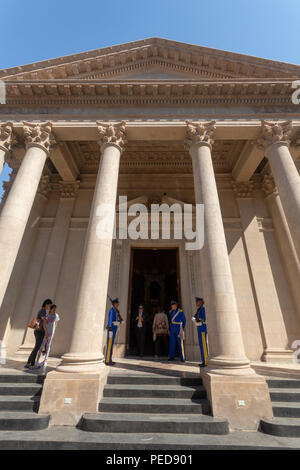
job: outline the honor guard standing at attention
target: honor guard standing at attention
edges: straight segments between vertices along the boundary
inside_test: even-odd
[[[195,298],[197,308],[197,312],[192,318],[196,325],[197,326],[199,342],[200,349],[202,362],[199,366],[204,367],[207,365],[207,355],[208,357],[207,348],[207,335],[206,316],[204,304],[204,299],[199,297]]]
[[[176,348],[176,342],[177,342],[179,349],[181,360],[183,362],[185,361],[184,346],[184,329],[186,324],[186,320],[184,312],[178,308],[178,302],[174,300],[171,301],[170,322],[170,356],[169,360],[174,360]]]
[[[123,321],[118,309],[119,305],[119,298],[111,299],[112,306],[109,312],[109,315],[107,327],[108,332],[107,337],[107,342],[105,360],[106,365],[113,365],[116,363],[112,362],[113,347],[118,326],[123,322]]]

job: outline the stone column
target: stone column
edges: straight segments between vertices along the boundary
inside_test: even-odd
[[[69,231],[70,220],[79,186],[80,181],[67,182],[63,181],[59,183],[61,195],[54,223],[51,233],[46,255],[43,263],[43,267],[40,278],[33,306],[30,311],[30,316],[32,316],[32,312],[37,312],[41,305],[42,299],[49,298],[55,301],[56,291],[59,279],[59,276],[64,254],[65,247]],[[23,351],[32,348],[32,341],[33,339],[32,330],[28,329],[25,336],[23,344],[19,349]],[[31,320],[28,317],[28,322]]]
[[[253,280],[254,290],[253,294],[256,298],[260,323],[262,327],[262,338],[264,345],[264,351],[263,360],[267,362],[291,362],[292,352],[288,347],[288,340],[286,328],[274,281],[264,238],[258,225],[253,201],[254,181],[242,182],[233,181],[232,186],[238,205],[244,237],[245,247],[248,257],[250,271]]]
[[[245,354],[229,260],[213,165],[211,152],[213,142],[212,138],[215,128],[215,121],[203,124],[187,122],[187,138],[186,143],[192,159],[195,190],[195,200],[197,204],[204,204],[204,246],[200,253],[201,273],[203,280],[203,293],[206,300],[207,310],[207,321],[210,346],[210,352],[208,360],[208,367],[204,369],[203,378],[212,406],[214,416],[227,416],[233,427],[248,429],[256,429],[260,417],[267,415],[272,417],[272,412],[268,390],[265,380],[255,374]],[[241,400],[246,405],[239,406]]]
[[[282,205],[299,260],[300,260],[300,189],[300,178],[299,174],[289,150],[289,146],[292,129],[292,125],[290,121],[279,123],[273,123],[262,121],[262,132],[261,137],[258,141],[258,145],[265,150],[278,191]]]
[[[289,228],[277,189],[272,175],[265,175],[263,179],[262,188],[266,196],[266,200],[276,231],[276,235],[278,242],[282,260],[285,268],[294,301],[295,308],[299,318],[300,318],[300,264]]]
[[[24,232],[42,174],[45,162],[49,154],[50,146],[53,142],[51,135],[52,123],[40,124],[32,124],[24,123],[24,130],[27,150],[2,210],[0,217],[0,256],[2,267],[0,277],[0,307],[1,307],[18,252]]]
[[[12,144],[14,143],[13,130],[13,125],[11,122],[0,124],[0,175],[2,172],[5,161],[5,158],[7,154],[11,149]]]
[[[102,343],[110,265],[112,240],[120,158],[125,142],[125,123],[110,125],[97,122],[100,138],[101,158],[89,220],[76,297],[74,312],[74,324],[69,352],[62,357],[62,362],[55,371],[47,375],[42,397],[40,412],[51,412],[54,423],[67,424],[75,423],[84,411],[96,411],[100,395],[106,379],[107,368],[104,363],[104,358],[102,350]],[[62,399],[65,395],[74,399],[74,405],[64,409]],[[104,213],[106,225],[104,229],[103,218]],[[51,400],[55,394],[55,401]]]
[[[11,321],[14,316],[18,301],[20,301],[19,296],[16,295],[16,292],[20,292],[25,275],[29,260],[36,238],[39,225],[39,218],[42,216],[47,200],[48,193],[50,189],[49,182],[49,175],[42,176],[42,177],[38,187],[37,193],[27,224],[19,251],[5,295],[3,303],[0,312],[0,340],[7,344],[11,328]],[[25,325],[28,318],[22,317]],[[19,352],[24,352],[21,345]],[[30,346],[31,351],[33,341],[31,341]],[[32,310],[30,310],[30,316],[32,316]]]

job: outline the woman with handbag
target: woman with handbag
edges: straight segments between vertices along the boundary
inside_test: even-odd
[[[51,299],[47,299],[43,302],[42,306],[37,315],[28,326],[34,329],[35,345],[27,361],[27,364],[23,367],[30,369],[35,368],[35,363],[37,354],[40,348],[44,338],[45,334],[47,334],[44,322],[46,318],[52,304],[53,303]]]

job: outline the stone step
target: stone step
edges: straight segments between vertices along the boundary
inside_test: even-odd
[[[8,396],[4,395],[0,397],[0,411],[38,411],[39,404],[40,400],[40,397],[20,396],[14,395],[16,396]]]
[[[25,383],[36,384],[40,384],[42,385],[45,379],[45,376],[41,375],[27,373],[11,374],[0,373],[0,384],[3,383]]]
[[[107,382],[109,384],[139,384],[168,385],[183,385],[187,386],[191,385],[200,386],[202,385],[202,379],[199,377],[182,377],[170,376],[148,375],[109,375]]]
[[[289,388],[272,388],[270,389],[269,390],[272,403],[273,402],[300,402],[300,389],[294,388],[295,389]]]
[[[19,412],[5,411],[0,411],[0,431],[10,431],[15,430],[20,431],[37,430],[41,430],[47,428],[49,424],[50,416],[48,415],[41,415],[34,413]]]
[[[1,383],[0,386],[0,395],[12,395],[33,396],[40,395],[42,389],[41,385],[37,384],[17,383]]]
[[[206,392],[203,386],[196,387],[192,385],[191,387],[176,385],[159,385],[115,384],[109,384],[104,387],[103,394],[104,397],[136,397],[167,398],[206,398]]]
[[[0,431],[0,450],[81,450],[132,451],[136,450],[157,451],[165,450],[174,451],[209,450],[291,450],[300,450],[300,438],[292,438],[276,437],[258,432],[231,432],[225,435],[157,433],[141,433],[137,434],[125,433],[115,433],[85,432],[75,427],[65,426],[50,426],[46,429],[39,431]]]
[[[289,437],[300,437],[300,418],[291,418],[277,417],[273,419],[262,419],[260,423],[260,427],[263,432],[274,436]]]
[[[105,397],[100,401],[99,408],[99,412],[130,413],[167,413],[182,414],[186,413],[205,414],[209,414],[211,409],[208,400],[203,399],[193,400],[189,399],[147,398],[134,398],[126,397],[126,399],[119,397]]]
[[[82,418],[78,428],[88,432],[126,433],[175,433],[182,434],[186,433],[191,434],[227,434],[229,431],[228,421],[226,419],[214,418],[210,416],[188,414],[182,415],[162,414],[110,413],[85,413]]]
[[[282,388],[286,389],[290,388],[295,389],[300,388],[300,380],[292,379],[267,379],[267,383],[270,389],[277,388]]]
[[[288,403],[284,402],[272,402],[273,412],[275,417],[291,417],[291,418],[295,417],[300,418],[300,402],[292,402]]]

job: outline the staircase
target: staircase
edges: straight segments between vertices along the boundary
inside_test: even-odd
[[[286,379],[268,379],[267,381],[269,388],[273,410],[274,415],[274,419],[267,419],[261,420],[260,428],[262,432],[276,436],[287,437],[300,437],[300,380]]]
[[[109,375],[107,384],[104,389],[103,396],[99,405],[99,413],[85,413],[79,425],[80,429],[91,432],[112,433],[126,433],[137,434],[142,433],[205,434],[223,435],[229,433],[228,420],[213,418],[210,414],[210,405],[206,397],[206,392],[202,384],[201,378],[146,375]]]
[[[0,431],[17,431],[40,430],[47,428],[50,420],[50,416],[37,414],[44,377],[28,373],[0,373]]]

